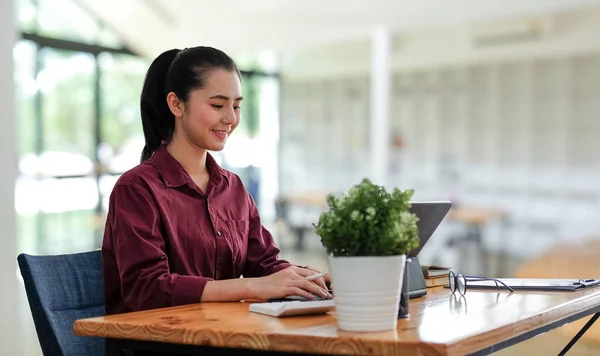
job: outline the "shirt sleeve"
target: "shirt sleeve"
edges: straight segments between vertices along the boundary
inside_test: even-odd
[[[113,234],[113,247],[121,283],[122,299],[132,310],[138,310],[151,309],[199,302],[205,286],[211,279],[203,277],[178,275],[170,272],[168,260],[165,250],[165,242],[161,230],[161,221],[157,206],[150,194],[142,187],[135,183],[115,186],[110,205],[112,212],[109,217]]]
[[[280,251],[275,242],[270,232],[262,225],[257,208],[249,192],[246,197],[249,205],[249,223],[248,250],[245,268],[244,267],[243,277],[260,277],[272,274],[291,266],[289,262],[278,258]]]

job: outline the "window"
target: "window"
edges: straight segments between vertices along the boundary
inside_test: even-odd
[[[43,165],[55,171],[45,173],[52,176],[64,174],[70,175],[90,173],[92,167],[86,164],[79,165],[79,162],[84,162],[86,157],[91,163],[94,158],[94,136],[89,134],[93,132],[94,124],[94,100],[95,60],[92,54],[87,53],[58,50],[51,48],[43,48],[39,54],[41,69],[37,75],[37,82],[43,98],[41,111],[43,124],[43,144],[45,152],[55,157],[57,161]],[[71,162],[62,159],[63,154],[67,153],[81,158]]]
[[[100,150],[100,161],[105,165],[107,170],[113,173],[123,172],[139,163],[140,156],[144,143],[143,134],[141,130],[139,101],[143,80],[148,64],[145,60],[136,57],[106,53],[99,55],[99,63],[102,74],[101,81],[102,92],[101,111],[101,134],[102,140]]]
[[[17,91],[19,152],[19,174],[16,184],[16,202],[19,251],[46,254],[75,252],[99,247],[104,227],[107,197],[112,187],[119,174],[135,165],[137,161],[122,158],[133,156],[132,151],[142,151],[135,144],[142,134],[138,111],[138,95],[148,62],[124,47],[115,34],[71,0],[18,0],[17,13],[23,36],[14,48],[15,70],[15,82]]]
[[[36,128],[35,117],[35,113],[37,86],[35,71],[36,65],[36,45],[30,41],[21,41],[15,46],[13,54],[15,61],[15,71],[14,76],[16,91],[16,101],[17,111],[19,115],[18,128],[18,137],[19,151],[21,155],[33,154],[36,150],[36,141],[35,132]]]

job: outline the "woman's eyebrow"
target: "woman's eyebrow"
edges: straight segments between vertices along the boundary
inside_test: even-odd
[[[218,94],[213,96],[209,98],[212,99],[218,99],[225,100],[229,101],[230,99],[231,98],[225,95]],[[243,97],[242,98],[241,96],[237,98],[233,101],[239,101],[243,100]]]

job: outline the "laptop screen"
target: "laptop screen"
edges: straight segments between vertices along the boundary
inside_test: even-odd
[[[412,250],[408,255],[408,257],[413,257],[417,256],[443,220],[452,206],[451,201],[428,201],[426,202],[411,202],[411,207],[409,210],[417,216],[419,220],[417,224],[420,242],[420,246]]]

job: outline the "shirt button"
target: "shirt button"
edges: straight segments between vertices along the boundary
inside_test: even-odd
[[[223,235],[221,233],[221,231],[217,231],[217,235],[219,236]]]

